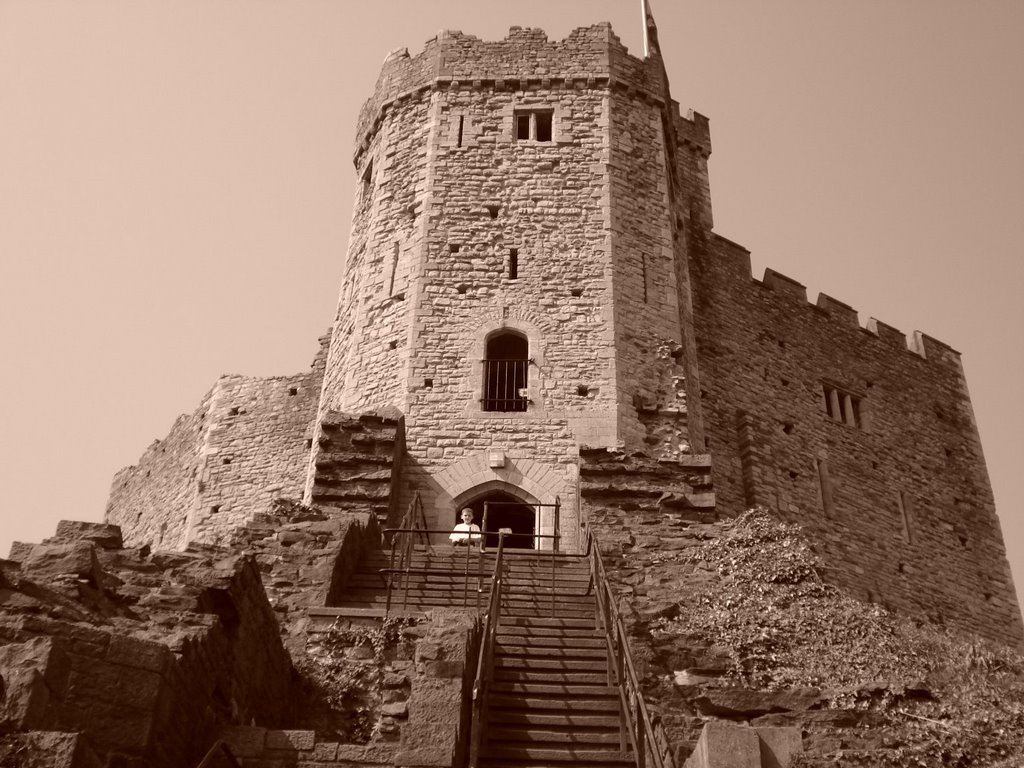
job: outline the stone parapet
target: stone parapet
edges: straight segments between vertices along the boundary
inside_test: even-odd
[[[404,48],[392,52],[385,60],[373,94],[362,106],[357,126],[356,157],[369,145],[383,112],[392,104],[425,89],[483,85],[500,90],[528,90],[535,88],[619,86],[653,101],[662,101],[666,90],[663,68],[657,56],[643,60],[631,55],[606,22],[574,30],[562,41],[551,41],[542,30],[512,27],[507,38],[501,41],[485,41],[458,31],[446,31],[427,42],[422,52],[413,56]]]

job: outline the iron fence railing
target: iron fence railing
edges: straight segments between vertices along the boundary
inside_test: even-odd
[[[483,634],[477,662],[476,676],[472,690],[473,708],[471,727],[470,768],[477,768],[484,740],[488,691],[493,680],[494,664],[494,648],[500,620],[501,605],[504,579],[503,574],[504,533],[499,538],[487,609],[484,620]]]
[[[608,650],[609,674],[619,692],[621,716],[620,721],[620,749],[625,752],[631,747],[634,751],[638,768],[647,768],[648,760],[653,768],[675,768],[671,744],[660,721],[654,721],[647,708],[629,649],[626,630],[615,603],[615,597],[608,582],[597,540],[588,533],[588,551],[590,556],[592,581],[598,608],[597,617],[600,628],[604,629]]]

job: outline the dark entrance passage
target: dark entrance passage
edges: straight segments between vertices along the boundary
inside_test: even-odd
[[[503,528],[510,529],[513,535],[505,537],[505,546],[522,549],[533,549],[535,545],[535,508],[511,495],[500,491],[495,491],[479,497],[467,504],[474,512],[474,522],[481,526],[485,534],[485,543],[487,547],[498,547],[498,531]],[[484,507],[487,502],[487,520],[484,526]]]

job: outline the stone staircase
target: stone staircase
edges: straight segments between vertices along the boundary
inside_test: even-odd
[[[585,766],[622,767],[635,765],[631,755],[620,750],[619,692],[609,679],[607,645],[603,631],[595,628],[594,618],[551,618],[506,616],[499,625],[494,658],[494,677],[486,703],[485,728],[479,766],[537,768],[544,766]]]
[[[493,676],[484,707],[485,715],[478,765],[494,768],[584,767],[623,768],[636,765],[632,756],[621,749],[619,695],[614,681],[609,678],[607,642],[603,630],[596,628],[596,606],[590,582],[590,567],[585,557],[506,549],[503,564],[504,595],[493,660]],[[494,565],[494,553],[481,554],[474,548],[435,547],[430,551],[416,550],[410,559],[407,588],[392,590],[391,609],[393,613],[416,612],[439,606],[477,610],[478,593],[480,611],[486,607]],[[387,597],[383,569],[389,568],[388,552],[377,550],[367,553],[351,578],[337,607],[368,614],[383,613]]]
[[[463,608],[474,610],[485,610],[494,566],[494,552],[488,551],[481,556],[477,548],[437,546],[428,551],[417,549],[408,562],[408,577],[402,572],[392,574],[391,611],[396,612],[419,612],[436,607]],[[587,563],[576,556],[527,551],[505,550],[506,600],[502,602],[505,616],[588,618],[593,621],[593,598],[587,594],[590,576]],[[387,550],[370,550],[364,554],[354,573],[348,578],[335,607],[372,614],[383,610],[387,603],[387,569],[401,570],[398,555],[392,561]]]

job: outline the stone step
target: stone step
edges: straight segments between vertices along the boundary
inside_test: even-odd
[[[503,726],[519,725],[524,726],[544,726],[557,728],[606,729],[620,729],[621,721],[616,708],[614,714],[582,714],[572,711],[571,705],[565,712],[540,712],[515,708],[498,708],[492,700],[488,713],[488,722],[490,726],[498,725]]]
[[[594,621],[575,618],[552,618],[530,618],[502,620],[499,625],[499,630],[506,630],[513,634],[513,629],[528,629],[594,629]]]
[[[481,558],[477,555],[442,554],[417,554],[408,559],[403,560],[397,551],[392,561],[389,553],[375,552],[363,557],[359,562],[375,568],[381,567],[405,565],[442,564],[448,565],[456,563],[463,567],[468,563],[472,568],[493,572],[495,567],[494,558]],[[540,561],[528,560],[510,560],[504,559],[502,566],[504,573],[513,572],[548,574],[552,572],[588,578],[590,572],[589,566],[582,567],[557,560]]]
[[[497,643],[496,651],[499,656],[506,658],[581,659],[603,660],[607,658],[606,644],[603,639],[575,638],[575,644],[564,638],[541,638],[542,640],[559,641],[557,645],[547,645],[535,642],[536,638],[515,636],[523,642],[510,643],[504,638]]]
[[[619,707],[619,698],[616,692],[610,692],[606,689],[589,696],[558,696],[552,695],[532,696],[519,693],[508,694],[493,688],[489,700],[488,713],[500,712],[515,715],[539,714],[557,716],[563,713],[570,713],[574,716],[583,716],[594,713],[614,713],[618,717]]]
[[[612,765],[635,766],[635,762],[629,753],[619,751],[617,747],[606,749],[590,749],[583,747],[570,746],[560,749],[549,746],[530,746],[526,747],[494,746],[488,745],[483,756],[489,765],[510,765],[525,764],[527,760],[531,766],[540,766],[542,761],[580,766],[592,763],[604,766]]]
[[[480,756],[478,764],[481,768],[565,768],[568,764],[575,768],[636,768],[636,761],[621,762],[607,761],[602,762],[574,760],[568,762],[559,762],[552,760],[517,760],[504,757],[492,759]],[[325,766],[325,768],[333,768],[333,766]]]
[[[557,745],[557,749],[569,749],[573,745],[584,745],[617,749],[622,745],[617,723],[613,728],[584,729],[574,725],[563,728],[526,726],[522,727],[497,727],[489,722],[486,737],[490,748],[502,743],[510,747],[519,744],[535,744],[539,746]]]
[[[464,591],[473,594],[480,593],[489,596],[489,580],[485,581],[481,590],[474,576],[467,579],[460,577],[456,579],[446,579],[442,581],[424,582],[410,579],[408,585],[398,579],[392,584],[392,592],[407,591],[411,594],[436,595],[444,596],[461,595]],[[572,594],[556,594],[552,600],[552,595],[525,590],[508,590],[503,592],[503,601],[527,601],[538,603],[587,607],[593,610],[596,604],[591,596]],[[342,592],[386,592],[387,587],[381,578],[373,576],[351,580]]]
[[[548,683],[530,681],[526,682],[522,681],[508,682],[502,681],[493,683],[491,690],[496,695],[533,697],[540,698],[548,696],[559,698],[568,697],[580,697],[591,699],[609,698],[618,701],[618,690],[608,687],[604,682],[592,684]]]
[[[607,670],[607,663],[603,660],[577,659],[558,659],[540,658],[533,656],[508,656],[503,654],[495,657],[494,664],[496,670],[514,670],[540,672],[545,671],[580,672],[603,672]]]
[[[497,630],[498,642],[518,642],[522,641],[528,643],[533,639],[563,639],[567,640],[584,639],[599,639],[604,641],[605,636],[602,630],[594,628],[594,621],[589,621],[587,626],[565,628],[551,627],[527,627],[517,626],[512,623],[524,617],[503,616]]]
[[[522,618],[532,617],[539,618],[558,618],[579,620],[585,625],[593,626],[595,610],[592,606],[578,605],[557,605],[553,608],[543,601],[523,599],[506,601],[503,605],[501,622],[510,624]],[[471,592],[432,593],[412,592],[405,593],[401,590],[394,590],[391,594],[391,604],[402,603],[412,603],[442,607],[448,605],[458,607],[479,605],[481,611],[487,607],[487,596]],[[364,606],[384,606],[387,602],[387,595],[385,591],[351,590],[342,593],[339,603],[343,605]]]
[[[493,672],[495,682],[512,683],[530,683],[535,682],[556,685],[593,685],[608,686],[608,676],[606,672],[580,671],[566,670],[562,671],[538,670],[498,669]]]
[[[454,571],[490,578],[494,573],[493,564],[445,558],[430,558],[403,562],[399,560],[377,559],[361,561],[358,566],[359,572],[372,573],[390,569],[401,570],[408,568],[415,571],[431,570]],[[514,565],[503,569],[504,581],[550,587],[553,577],[556,585],[568,584],[586,587],[590,581],[589,571],[561,568],[552,572],[549,567],[539,567],[535,568],[524,565]]]

